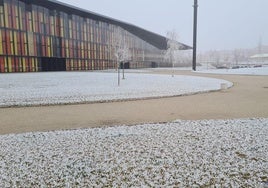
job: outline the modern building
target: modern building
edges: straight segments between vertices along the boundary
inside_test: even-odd
[[[0,72],[26,72],[51,71],[99,70],[113,68],[116,66],[116,59],[114,54],[115,46],[115,36],[120,29],[120,34],[127,45],[131,55],[127,66],[131,68],[139,68],[155,66],[155,64],[163,62],[163,52],[167,47],[166,38],[131,24],[107,17],[53,0],[0,0]],[[189,46],[180,43],[182,49],[189,49]]]
[[[256,54],[250,57],[250,59],[253,63],[254,62],[261,64],[268,64],[268,53],[264,54]]]

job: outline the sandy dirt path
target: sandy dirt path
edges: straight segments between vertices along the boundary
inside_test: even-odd
[[[188,71],[176,71],[176,74],[203,76],[224,79],[234,83],[234,87],[228,90],[187,96],[166,98],[145,100],[118,102],[89,104],[54,106],[11,108],[0,108],[0,134],[19,133],[33,131],[45,131],[63,129],[71,129],[120,125],[124,124],[128,125],[157,122],[166,122],[178,119],[194,120],[201,119],[218,119],[262,117],[268,117],[268,76],[251,76],[229,75],[220,75],[194,74]],[[168,74],[168,71],[160,71],[156,73]]]

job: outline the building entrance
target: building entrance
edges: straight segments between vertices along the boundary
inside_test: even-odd
[[[120,65],[120,69],[130,69],[130,62],[124,62],[126,63],[121,62]]]
[[[41,59],[41,71],[45,72],[50,71],[66,71],[66,59],[64,58],[52,58],[44,57],[42,58]]]

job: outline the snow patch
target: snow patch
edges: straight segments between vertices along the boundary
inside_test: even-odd
[[[220,89],[220,84],[225,83],[231,88],[232,83],[224,80],[200,77],[188,76],[178,76],[172,77],[168,75],[132,74],[132,73],[126,74],[126,79],[121,81],[120,87],[117,86],[117,73],[75,72],[54,72],[52,73],[38,73],[16,74],[0,74],[0,107],[11,106],[43,105],[56,104],[84,103],[91,102],[98,102],[122,100],[173,96],[185,95],[191,93],[195,93],[211,91]]]
[[[243,75],[268,75],[268,67],[258,67],[254,68],[247,68],[231,69],[215,69],[203,70],[199,70],[195,72],[197,73],[202,73],[219,74],[226,74]]]

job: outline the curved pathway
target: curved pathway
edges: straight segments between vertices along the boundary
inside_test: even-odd
[[[16,108],[0,108],[0,134],[28,132],[31,131],[44,131],[62,129],[69,129],[94,127],[120,125],[124,124],[129,125],[152,122],[165,122],[180,119],[194,120],[199,119],[224,119],[237,118],[260,117],[268,117],[268,76],[250,76],[228,75],[220,75],[194,74],[188,71],[175,71],[176,74],[203,76],[224,79],[234,83],[234,87],[228,90],[189,96],[176,97],[156,99],[119,102],[73,105],[51,106]],[[171,74],[167,71],[160,71],[154,73]]]

